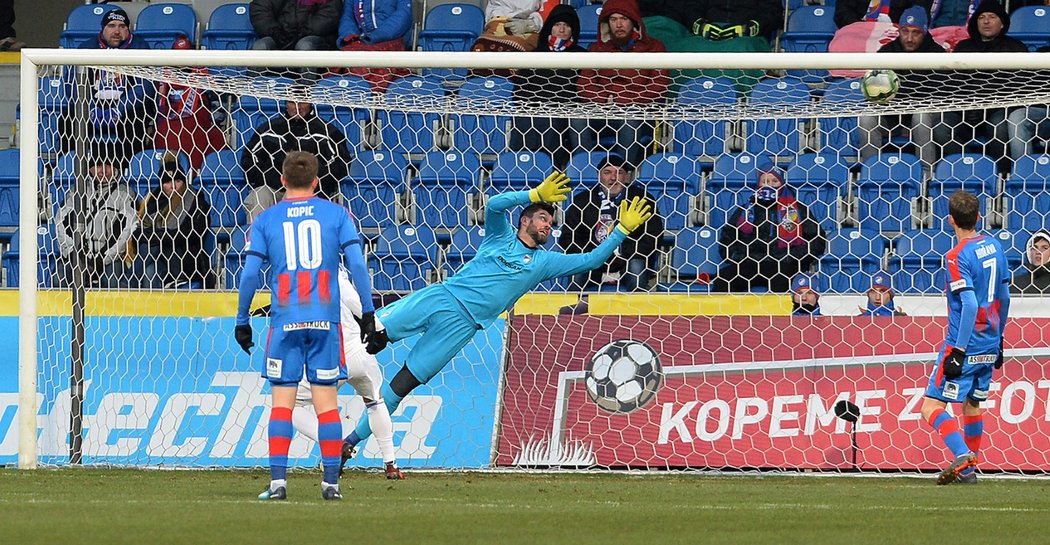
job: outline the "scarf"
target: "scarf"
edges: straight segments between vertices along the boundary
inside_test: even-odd
[[[632,32],[630,39],[623,45],[617,47],[623,52],[629,52],[634,46],[641,38],[641,34],[636,27]]]
[[[864,315],[867,316],[895,316],[895,309],[893,300],[891,299],[883,305],[876,306],[875,304],[869,301],[867,305],[867,309]]]
[[[190,117],[202,106],[202,95],[199,90],[181,85],[162,84],[159,95],[159,111],[168,119]]]
[[[869,12],[865,15],[864,20],[869,21],[878,21],[881,15],[885,15],[888,19],[890,8],[890,0],[871,0],[869,8]]]
[[[573,39],[571,37],[564,39],[558,38],[552,35],[550,36],[548,41],[549,51],[557,51],[559,52],[564,51],[574,43]]]
[[[775,224],[776,233],[775,237],[771,236],[770,239],[776,238],[779,248],[785,248],[805,243],[802,237],[802,229],[797,201],[789,188],[782,187],[778,193],[774,205],[770,206],[770,212],[767,217],[771,230]],[[740,217],[738,224],[740,231],[747,234],[753,233],[756,229],[754,208],[759,199],[755,198],[750,200],[745,211]]]

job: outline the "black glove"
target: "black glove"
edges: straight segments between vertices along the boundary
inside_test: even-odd
[[[250,350],[254,345],[252,328],[250,324],[245,324],[235,326],[235,340],[245,352],[250,355]]]
[[[954,379],[960,377],[963,371],[963,367],[966,357],[965,352],[958,348],[952,347],[941,362],[943,375],[946,379]]]
[[[361,341],[365,344],[367,353],[374,355],[378,353],[386,347],[389,341],[385,328],[376,330],[376,328],[374,312],[368,312],[363,314],[360,318],[355,318],[360,326],[361,334]]]
[[[999,369],[1003,366],[1004,360],[1004,341],[1002,337],[1000,339],[999,350],[997,358],[994,363],[994,369]]]

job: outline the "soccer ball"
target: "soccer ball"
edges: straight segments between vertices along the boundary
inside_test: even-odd
[[[886,70],[870,70],[863,77],[861,81],[861,88],[865,98],[869,101],[880,104],[887,104],[895,97],[899,90],[900,84],[897,74],[891,70]]]
[[[662,381],[663,375],[662,366],[656,352],[644,343],[632,340],[617,340],[603,347],[592,356],[586,371],[585,384],[589,398],[602,409],[614,413],[626,413],[637,409],[648,403],[654,396]]]

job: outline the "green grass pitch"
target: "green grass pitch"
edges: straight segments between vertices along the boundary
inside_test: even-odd
[[[978,485],[934,486],[933,477],[864,478],[855,476],[739,475],[722,476],[698,473],[531,474],[519,473],[409,473],[407,481],[387,482],[380,473],[351,472],[342,480],[343,502],[322,502],[319,492],[320,472],[300,470],[289,475],[289,501],[265,503],[254,498],[269,482],[265,471],[180,471],[68,468],[29,471],[0,468],[0,543],[201,544],[441,544],[445,543],[512,544],[592,544],[739,543],[751,544],[832,543],[1045,543],[1050,537],[1050,479],[983,478]]]

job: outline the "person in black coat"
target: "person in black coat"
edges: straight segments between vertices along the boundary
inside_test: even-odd
[[[310,102],[286,101],[284,115],[267,121],[258,127],[246,146],[241,162],[248,184],[253,188],[243,202],[252,221],[263,210],[283,199],[284,191],[281,181],[281,167],[288,151],[302,151],[314,154],[319,162],[318,176],[320,181],[318,195],[340,203],[340,180],[347,176],[351,159],[345,135],[335,126],[317,117]]]
[[[308,2],[301,0],[252,0],[249,7],[249,15],[254,31],[260,37],[251,45],[254,50],[329,50],[337,48],[338,31],[343,9],[343,0],[313,0]]]
[[[619,206],[622,201],[640,197],[648,200],[655,211],[655,200],[643,187],[629,184],[631,165],[616,155],[609,155],[599,167],[600,184],[575,196],[565,213],[565,220],[558,242],[567,254],[584,253],[592,250],[602,243],[617,223]],[[619,289],[627,291],[648,290],[654,276],[658,257],[658,242],[664,230],[663,218],[656,214],[645,223],[644,228],[632,232],[604,266],[591,271],[578,274],[572,278],[573,287],[579,289],[594,287],[602,283],[604,278],[610,280],[618,278]]]
[[[772,43],[778,31],[784,27],[784,3],[780,0],[682,0],[678,2],[666,0],[646,0],[638,3],[643,15],[665,15],[676,20],[696,35],[717,41],[734,37],[744,37],[763,36]]]

